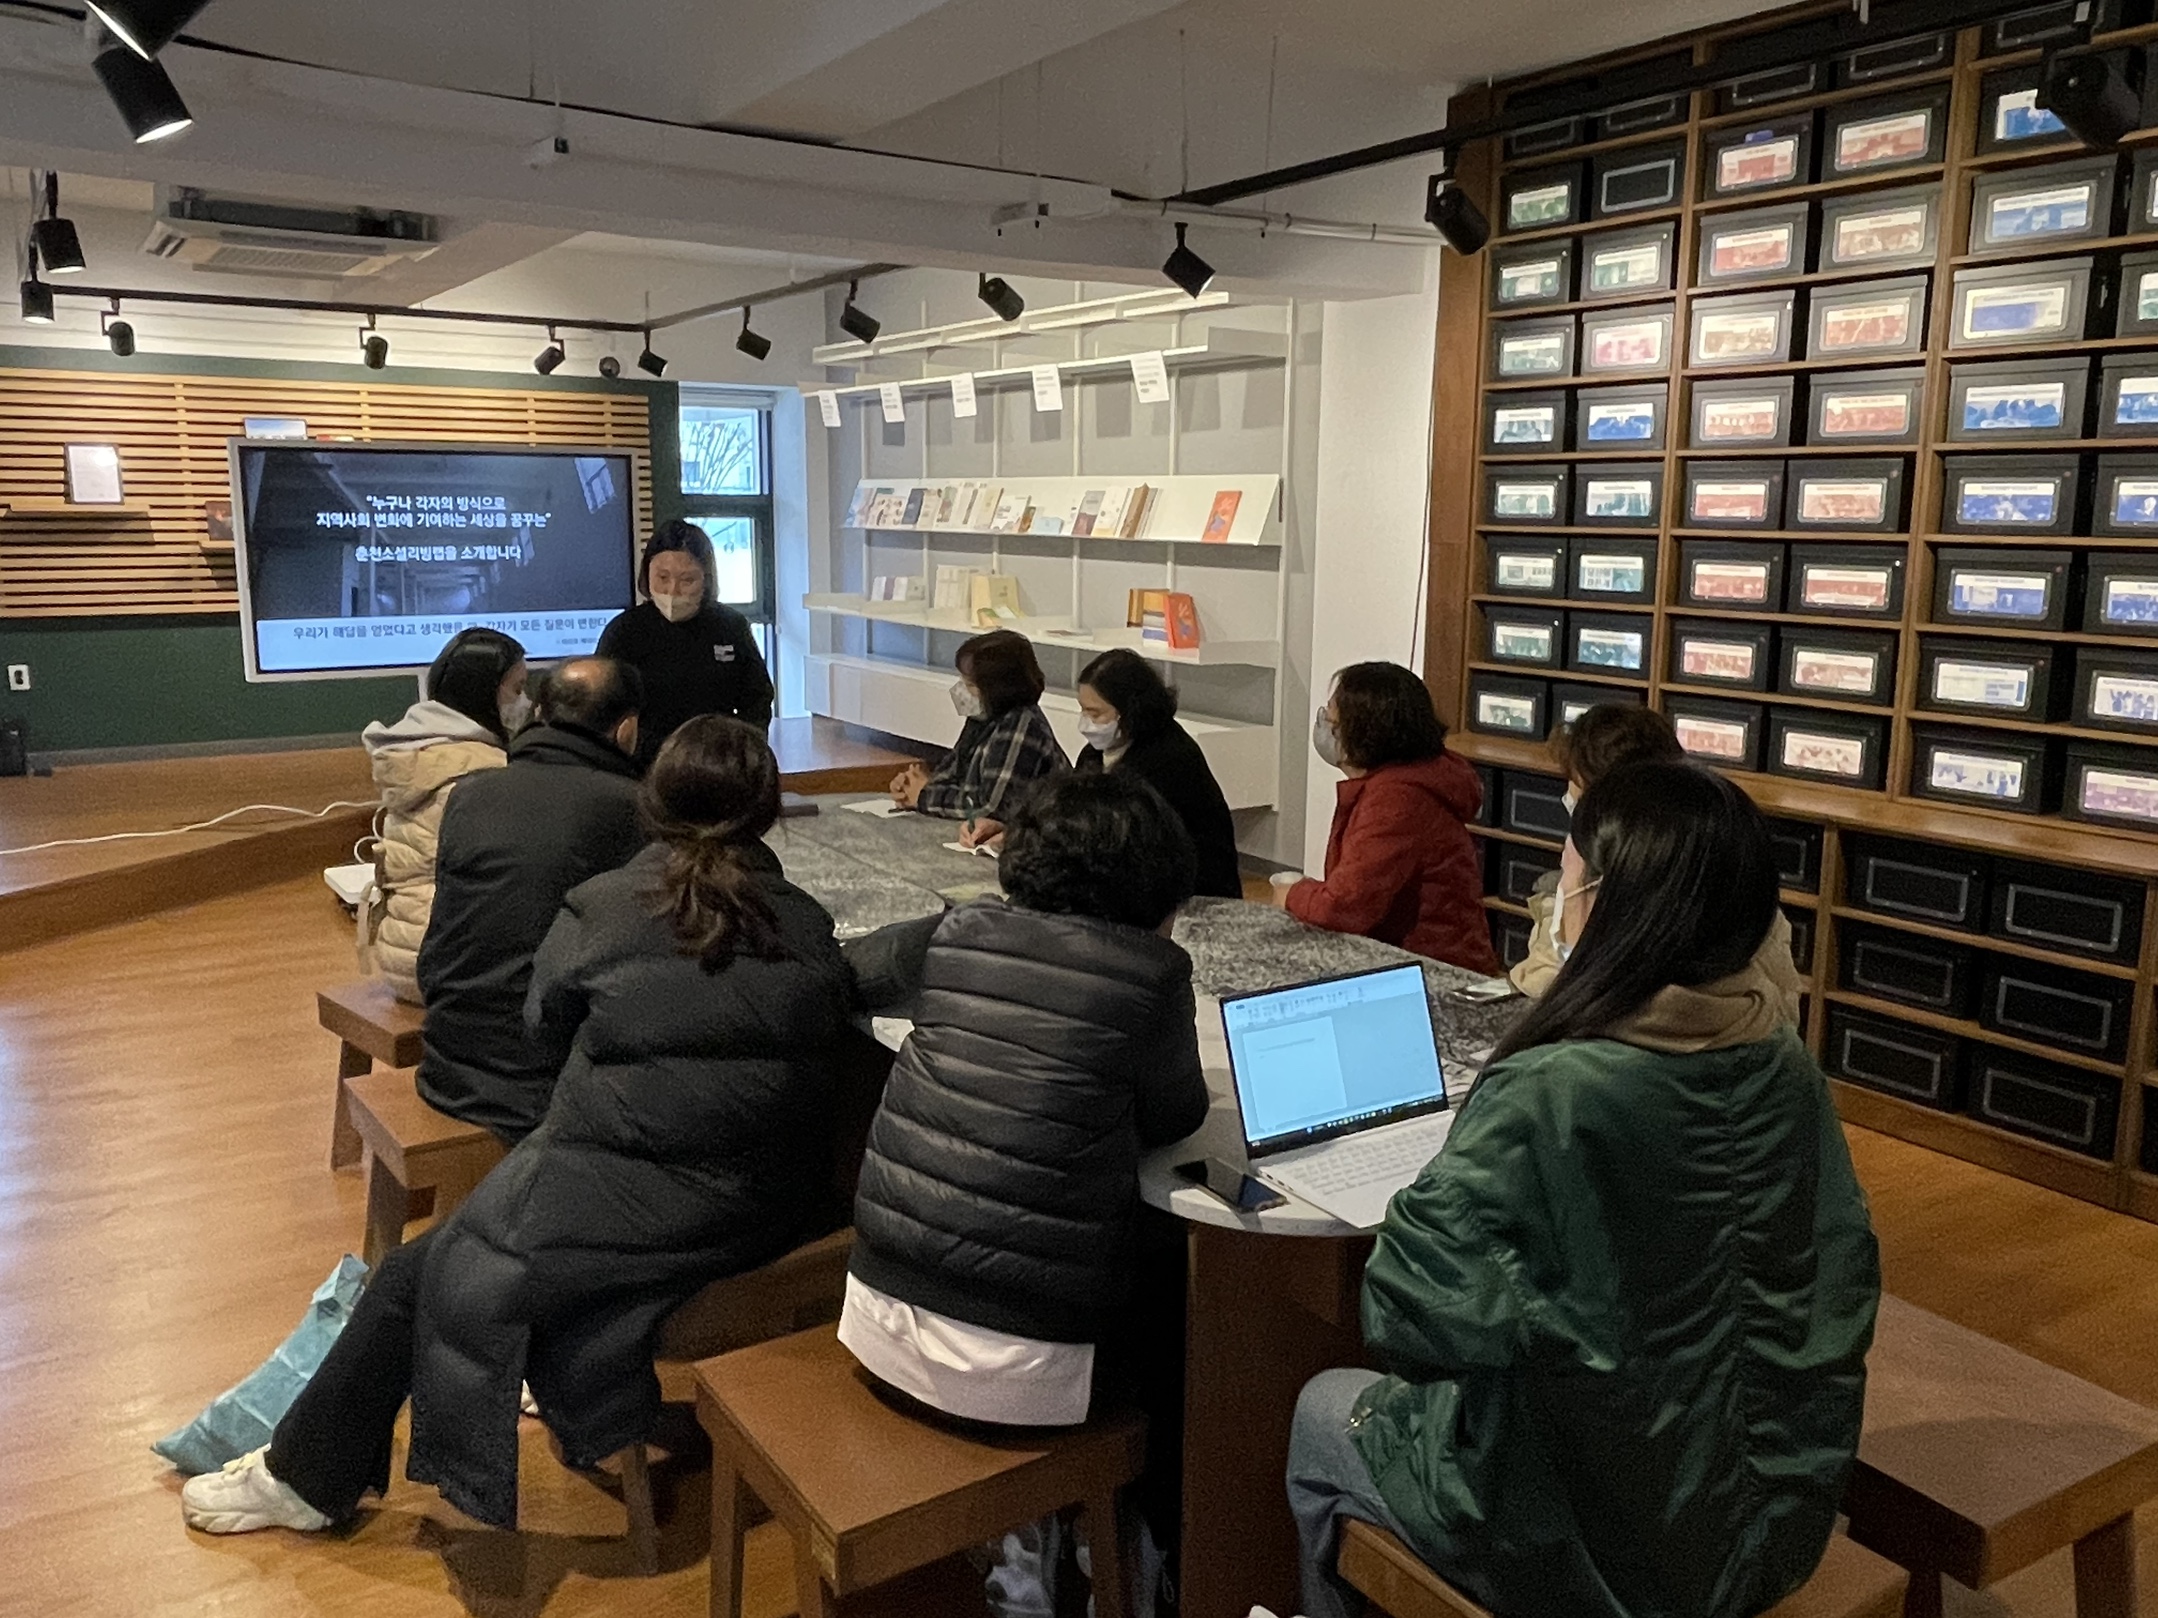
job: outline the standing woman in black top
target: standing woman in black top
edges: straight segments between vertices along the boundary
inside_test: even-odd
[[[666,739],[687,720],[708,713],[736,718],[762,731],[771,721],[775,689],[746,617],[716,600],[716,567],[712,544],[704,530],[678,518],[659,527],[647,542],[638,579],[646,600],[616,617],[602,633],[595,654],[624,662],[639,671],[646,696],[638,733],[638,763],[649,765]]]
[[[1241,898],[1242,888],[1233,820],[1223,793],[1201,749],[1176,718],[1177,697],[1143,657],[1122,647],[1102,654],[1080,671],[1077,687],[1082,735],[1088,743],[1074,764],[1077,771],[1125,770],[1151,784],[1178,814],[1192,838],[1197,854],[1197,895]]]

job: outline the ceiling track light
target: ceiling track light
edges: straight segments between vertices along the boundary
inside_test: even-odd
[[[55,308],[52,288],[39,278],[39,258],[34,240],[29,246],[27,258],[27,276],[20,284],[20,316],[25,323],[51,325],[55,320]]]
[[[548,344],[534,359],[534,370],[542,376],[549,376],[562,365],[566,358],[566,352],[559,339],[556,329],[551,325],[547,328]]]
[[[1023,298],[1004,278],[985,274],[979,277],[977,297],[1002,320],[1008,322],[1017,320],[1025,311],[1026,306]]]
[[[839,318],[839,325],[849,336],[866,345],[875,341],[881,329],[882,323],[857,306],[858,281],[850,281],[846,301]]]
[[[1447,245],[1465,258],[1481,251],[1490,238],[1490,222],[1463,189],[1452,182],[1448,174],[1433,174],[1427,182],[1427,195],[1424,217],[1438,232]]]
[[[2052,112],[2075,138],[2095,150],[2117,150],[2124,136],[2142,125],[2140,93],[2120,75],[2104,54],[2087,51],[2054,51],[2042,59],[2035,105]]]
[[[389,354],[389,340],[376,331],[376,317],[369,315],[366,326],[360,330],[360,343],[363,363],[368,369],[380,371],[386,367]]]
[[[648,328],[643,334],[643,346],[635,362],[638,368],[654,378],[663,377],[668,367],[668,361],[653,350],[651,344],[651,333]]]
[[[120,45],[109,45],[95,57],[94,70],[137,144],[147,144],[179,134],[191,126],[193,118],[163,67]]]
[[[771,340],[750,330],[750,308],[746,305],[742,311],[742,326],[735,343],[735,348],[753,360],[761,362],[767,358],[772,348]]]
[[[120,304],[118,299],[113,299],[109,310],[100,312],[101,330],[114,356],[120,358],[131,358],[136,353],[136,335],[131,323],[119,318]]]
[[[1162,266],[1163,274],[1189,296],[1195,299],[1205,292],[1214,277],[1215,270],[1186,244],[1187,223],[1179,222],[1175,224],[1176,245]]]
[[[88,0],[88,8],[116,38],[123,42],[131,52],[144,59],[155,58],[207,4],[210,0]]]
[[[86,261],[75,224],[59,214],[59,174],[49,170],[45,178],[45,215],[33,223],[32,234],[48,274],[78,273],[86,269]]]

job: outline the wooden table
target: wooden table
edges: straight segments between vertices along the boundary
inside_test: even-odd
[[[775,719],[768,733],[781,773],[783,790],[803,794],[883,792],[898,771],[916,759],[914,755],[855,738],[843,724],[819,716]]]

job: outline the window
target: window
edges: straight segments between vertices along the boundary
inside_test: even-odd
[[[710,535],[717,561],[715,588],[718,599],[743,611],[756,627],[760,645],[768,650],[773,612],[773,512],[769,406],[759,401],[721,391],[683,388],[680,410],[681,485],[686,516]]]

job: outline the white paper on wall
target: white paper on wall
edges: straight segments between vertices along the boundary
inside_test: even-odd
[[[974,375],[970,372],[954,375],[951,379],[951,385],[954,417],[963,419],[976,417],[977,405]]]
[[[1063,410],[1060,373],[1058,367],[1052,364],[1031,367],[1034,404],[1037,412],[1054,412]]]
[[[816,394],[821,422],[827,428],[838,428],[841,424],[841,416],[837,398],[834,392],[820,389]]]
[[[1170,395],[1165,360],[1161,351],[1148,351],[1131,355],[1131,367],[1137,400],[1142,403],[1166,403]]]
[[[884,422],[888,424],[903,424],[905,417],[904,404],[899,384],[895,382],[880,383],[878,391]]]

